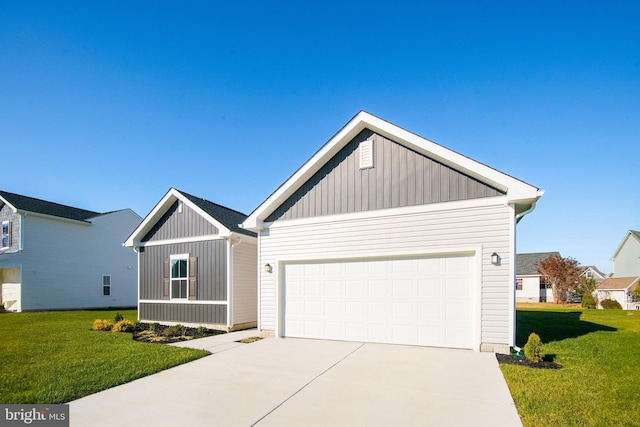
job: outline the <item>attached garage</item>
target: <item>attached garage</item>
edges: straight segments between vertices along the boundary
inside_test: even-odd
[[[474,349],[476,319],[474,257],[465,254],[459,255],[421,257],[391,258],[288,263],[283,265],[283,286],[284,336],[297,337],[461,348]]]
[[[515,337],[515,235],[517,222],[532,210],[543,192],[519,180],[445,148],[367,113],[360,112],[254,211],[242,224],[244,228],[258,233],[258,328],[264,333],[279,336],[459,348],[481,351],[509,352]]]

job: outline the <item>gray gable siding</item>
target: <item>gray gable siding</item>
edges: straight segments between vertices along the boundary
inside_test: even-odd
[[[505,194],[486,184],[405,147],[366,128],[350,142],[267,218],[267,222],[286,219],[293,219],[435,203],[497,196]],[[368,139],[374,140],[374,168],[359,170],[359,143]]]
[[[173,254],[187,254],[198,257],[197,288],[197,300],[223,301],[227,300],[227,289],[226,285],[227,271],[227,249],[226,240],[216,240],[144,247],[140,255],[140,300],[162,300],[163,294],[163,262]],[[171,304],[162,304],[166,306]]]
[[[178,204],[177,200],[147,234],[142,240],[143,242],[152,241],[173,239],[218,234],[219,230],[213,225],[192,209],[187,204],[183,204],[183,209],[182,213],[178,213]]]

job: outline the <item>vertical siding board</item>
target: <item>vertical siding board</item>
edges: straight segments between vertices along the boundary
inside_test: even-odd
[[[211,235],[218,234],[219,230],[186,204],[183,204],[183,213],[178,213],[178,202],[176,201],[158,222],[141,241],[154,241],[197,236],[202,235]]]
[[[498,191],[470,177],[369,130],[364,130],[351,141],[277,209],[267,218],[267,222],[283,219],[291,219],[329,215],[403,206],[410,206],[501,195]],[[359,143],[368,138],[374,142],[374,168],[359,170]]]
[[[415,205],[426,204],[424,197],[425,180],[424,165],[425,164],[423,156],[416,155],[415,158]]]

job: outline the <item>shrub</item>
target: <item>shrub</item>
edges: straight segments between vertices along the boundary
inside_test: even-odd
[[[602,309],[622,309],[622,307],[618,301],[610,299],[606,299],[601,302]]]
[[[153,332],[159,327],[159,323],[155,322],[154,322],[150,324],[149,325],[149,330]]]
[[[92,329],[93,330],[105,331],[109,331],[113,329],[113,325],[109,320],[103,319],[96,319],[93,324]]]
[[[589,309],[593,309],[597,308],[597,303],[593,296],[589,293],[585,293],[582,298],[581,307]]]
[[[5,303],[1,303],[0,306],[0,313],[5,313],[6,311],[4,304]]]
[[[543,345],[541,340],[539,336],[535,333],[531,333],[528,338],[528,340],[524,347],[524,351],[525,357],[535,363],[538,363],[542,358],[542,353]]]
[[[204,336],[207,331],[207,328],[203,327],[204,326],[199,326],[196,330],[196,337],[199,337]]]
[[[186,328],[179,324],[168,327],[164,331],[164,335],[168,337],[174,337],[184,335],[186,331]]]
[[[119,312],[117,312],[114,318],[114,323],[116,324],[121,321],[125,319],[124,318]]]
[[[113,332],[133,332],[135,328],[135,324],[133,322],[126,319],[122,319],[115,324],[111,330]]]

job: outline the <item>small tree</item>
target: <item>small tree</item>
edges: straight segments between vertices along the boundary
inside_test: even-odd
[[[592,295],[595,291],[597,287],[597,282],[592,278],[587,278],[581,275],[579,282],[577,291],[578,295],[583,296],[588,295],[586,294]]]
[[[554,297],[554,301],[558,304],[566,300],[567,293],[575,291],[579,281],[580,273],[579,263],[574,259],[569,257],[564,258],[554,253],[547,258],[537,263],[537,267],[538,273],[546,277],[551,283]]]
[[[525,357],[535,363],[537,363],[542,360],[542,356],[543,345],[541,340],[539,336],[535,333],[531,333],[528,338],[528,340],[524,347],[524,351]]]

